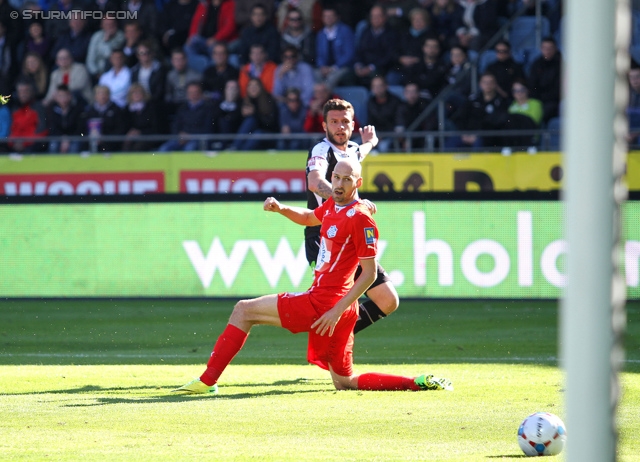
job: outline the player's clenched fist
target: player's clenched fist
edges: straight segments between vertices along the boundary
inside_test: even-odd
[[[265,201],[263,207],[264,210],[267,211],[276,212],[280,212],[282,208],[281,204],[274,198],[272,197],[268,197]]]

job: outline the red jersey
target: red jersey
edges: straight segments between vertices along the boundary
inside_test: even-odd
[[[346,206],[337,206],[332,198],[330,198],[314,210],[315,216],[322,221],[320,245],[313,284],[310,290],[314,294],[323,298],[325,294],[337,300],[343,297],[353,285],[355,271],[361,259],[375,258],[377,253],[378,229],[367,207],[357,200]]]

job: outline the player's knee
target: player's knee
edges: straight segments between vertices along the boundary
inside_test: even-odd
[[[233,320],[240,321],[247,321],[250,316],[250,309],[251,305],[249,300],[239,300],[235,305],[231,317]]]
[[[399,297],[394,287],[389,284],[384,284],[374,288],[378,290],[371,290],[367,295],[379,308],[385,315],[389,315],[397,309],[399,305]]]

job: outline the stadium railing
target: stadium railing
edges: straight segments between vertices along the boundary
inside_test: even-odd
[[[394,140],[392,152],[400,153],[423,152],[498,152],[510,149],[513,151],[522,150],[558,151],[559,147],[557,141],[561,135],[560,129],[471,131],[443,130],[431,131],[377,132],[379,139],[391,138]],[[38,143],[42,145],[63,140],[82,142],[83,148],[79,154],[124,152],[119,149],[104,151],[99,149],[99,143],[121,143],[126,140],[131,141],[131,138],[121,135],[104,135],[99,137],[81,136],[19,137],[4,138],[0,143],[5,146],[5,154],[21,154],[8,148],[7,144],[21,141]],[[186,141],[196,140],[199,144],[198,151],[234,151],[227,144],[238,138],[237,134],[196,134],[181,136]],[[259,149],[264,150],[275,149],[278,140],[301,140],[309,142],[309,147],[325,135],[321,133],[308,133],[286,134],[265,133],[261,134],[242,135],[243,138],[251,137],[272,146]],[[455,141],[463,135],[476,135],[481,138],[504,138],[505,142],[489,146],[467,147],[457,147]],[[177,138],[172,134],[142,135],[136,137],[136,141],[157,143],[158,147],[163,142]],[[535,140],[530,143],[513,144],[507,140],[520,137]],[[45,152],[28,152],[29,155],[56,155]],[[154,148],[143,152],[158,153],[160,149]],[[354,139],[358,142],[358,135],[354,134]]]

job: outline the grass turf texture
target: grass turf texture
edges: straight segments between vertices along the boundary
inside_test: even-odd
[[[536,411],[549,411],[563,417],[562,373],[557,368],[557,310],[555,302],[509,301],[403,301],[397,313],[356,336],[356,370],[415,375],[427,372],[453,379],[455,392],[335,392],[325,371],[305,364],[305,337],[270,327],[255,327],[241,353],[222,376],[219,396],[172,396],[167,392],[201,373],[215,339],[227,321],[233,302],[221,301],[2,301],[0,310],[0,460],[181,460],[199,457],[209,460],[406,460],[459,461],[517,460],[523,457],[516,440],[516,429],[523,418]],[[640,461],[640,352],[638,319],[640,303],[628,305],[627,363],[622,377],[624,393],[618,416],[620,431],[619,461]]]

